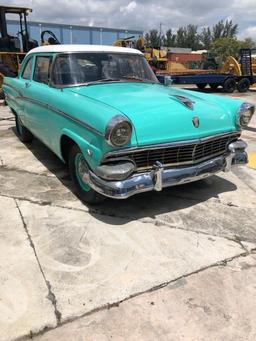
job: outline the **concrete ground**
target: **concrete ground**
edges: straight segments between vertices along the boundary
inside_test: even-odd
[[[249,166],[236,168],[233,172],[218,175],[199,182],[133,197],[125,201],[108,200],[97,208],[84,205],[71,192],[70,180],[65,168],[55,156],[36,139],[31,145],[24,145],[17,138],[14,127],[14,119],[8,108],[0,105],[0,340],[20,340],[32,338],[39,341],[54,340],[196,340],[200,341],[207,340],[256,340],[256,172],[253,159],[256,151],[256,116],[242,137],[248,142],[251,159]],[[233,95],[256,104],[256,92]]]

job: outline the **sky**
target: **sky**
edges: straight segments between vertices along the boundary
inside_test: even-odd
[[[239,24],[239,38],[251,37],[256,41],[256,0],[149,0],[42,0],[2,0],[1,4],[23,6],[33,8],[33,12],[29,17],[30,20],[79,25],[109,27],[124,29],[135,29],[147,31],[153,28],[158,28],[161,22],[163,32],[169,28],[176,29],[180,26],[190,24],[194,24],[200,27],[210,26],[220,20],[232,19],[234,23]]]

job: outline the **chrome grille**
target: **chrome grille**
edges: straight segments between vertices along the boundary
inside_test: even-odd
[[[236,133],[235,134],[231,134],[202,139],[195,141],[189,141],[158,146],[154,146],[146,148],[137,148],[130,150],[121,151],[107,154],[104,159],[104,163],[122,158],[123,159],[132,159],[136,165],[138,170],[143,170],[152,168],[156,161],[160,161],[165,166],[195,164],[219,155],[225,154],[227,151],[227,146],[231,141],[235,141],[241,135]]]

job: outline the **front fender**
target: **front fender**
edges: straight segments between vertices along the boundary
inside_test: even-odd
[[[76,133],[66,128],[62,130],[62,133],[59,147],[60,149],[60,155],[62,160],[65,161],[64,158],[62,151],[61,145],[62,137],[65,136],[69,137],[72,140],[76,143],[82,152],[90,168],[93,170],[100,164],[102,157],[102,151],[94,145],[93,145],[88,141],[84,138]]]

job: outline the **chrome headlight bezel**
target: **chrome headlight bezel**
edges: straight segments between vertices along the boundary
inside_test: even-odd
[[[130,121],[125,117],[121,115],[116,115],[111,119],[106,128],[105,133],[105,138],[108,144],[114,147],[121,147],[126,145],[130,141],[132,134],[132,125]],[[128,130],[128,134],[125,135],[127,136],[123,136],[123,140],[118,143],[118,142],[114,140],[114,135],[118,128],[122,127],[122,125]]]
[[[237,126],[241,129],[248,126],[253,115],[255,110],[255,106],[252,104],[244,102],[239,108],[237,112],[236,123]]]

